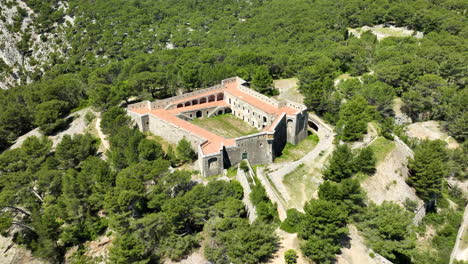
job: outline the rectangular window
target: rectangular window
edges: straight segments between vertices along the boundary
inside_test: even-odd
[[[242,152],[242,159],[248,159],[248,153],[244,152],[243,154]]]

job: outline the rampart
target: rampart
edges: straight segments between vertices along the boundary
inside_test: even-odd
[[[237,77],[222,80],[223,84],[166,99],[150,102],[146,101],[128,106],[127,110],[137,126],[143,131],[150,131],[154,134],[162,137],[171,143],[176,144],[183,138],[187,139],[198,152],[200,170],[204,176],[208,176],[221,173],[223,169],[237,164],[244,159],[248,159],[251,164],[261,164],[270,163],[280,154],[287,142],[295,144],[307,136],[307,111],[306,106],[288,101],[281,102],[263,95],[242,85],[245,81]],[[189,122],[194,118],[208,117],[225,113],[231,113],[262,132],[233,139],[227,139],[208,131]]]

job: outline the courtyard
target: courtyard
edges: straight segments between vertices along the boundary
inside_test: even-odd
[[[249,125],[241,119],[231,114],[223,114],[215,116],[206,118],[197,118],[192,121],[192,123],[224,138],[235,138],[248,135],[253,134],[260,132],[260,131],[253,127]]]

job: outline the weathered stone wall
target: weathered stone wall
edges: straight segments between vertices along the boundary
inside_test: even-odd
[[[231,106],[232,113],[237,117],[243,120],[250,125],[260,130],[268,126],[272,123],[274,119],[274,115],[271,115],[262,110],[255,107],[244,101],[240,98],[234,96],[227,92],[225,92],[225,102]]]
[[[273,158],[280,156],[285,145],[286,145],[287,139],[286,117],[283,113],[283,115],[277,118],[280,119],[276,121],[276,125],[273,137],[274,137],[273,146]]]
[[[307,137],[307,128],[308,116],[307,111],[304,110],[304,111],[300,113],[295,116],[287,116],[286,127],[287,125],[287,141],[292,144],[296,144]]]
[[[224,107],[221,108],[215,106],[215,107],[200,108],[200,109],[192,111],[183,112],[178,115],[179,116],[180,115],[185,117],[188,118],[184,120],[191,120],[195,118],[206,117],[212,116],[214,110],[218,110],[218,108],[224,113]]]
[[[151,115],[149,118],[149,130],[154,134],[162,137],[169,142],[176,145],[179,141],[185,137],[191,144],[193,149],[198,149],[198,146],[206,140],[194,135],[194,134],[171,123],[166,122],[166,121],[159,118]]]
[[[224,168],[223,159],[223,154],[222,152],[206,156],[199,159],[201,164],[201,169],[202,175],[206,177],[212,175],[221,174]],[[200,148],[199,153],[201,153],[201,149]]]
[[[242,137],[236,139],[236,146],[230,147],[226,147],[224,151],[224,164],[228,166],[236,165],[243,159],[243,155],[246,155],[248,160],[253,164],[265,164],[273,162],[273,153],[272,149],[273,139],[273,135],[266,133],[260,133],[256,134]]]
[[[128,105],[127,108],[127,109],[131,110],[132,109],[138,109],[145,108],[150,109],[150,107],[151,103],[148,101],[144,101],[142,102],[136,103]]]
[[[209,92],[213,92],[213,94],[216,94],[216,91],[221,90],[225,88],[223,85],[217,85],[212,87],[211,87],[194,91],[195,92],[186,93],[169,98],[161,100],[157,100],[153,102],[151,102],[151,109],[160,109],[165,108],[169,109],[174,108],[177,106],[175,105],[171,105],[173,102],[181,100],[185,98],[193,97],[199,95]],[[201,96],[200,98],[201,98],[205,96]]]
[[[143,132],[144,132],[148,131],[149,127],[149,116],[147,115],[140,115],[140,114],[129,111],[127,111],[127,113],[130,117],[133,123]]]
[[[240,86],[238,87],[241,91],[269,104],[277,108],[279,108],[285,106],[285,105],[272,98],[266,96],[262,94],[257,92],[254,90],[249,88],[242,85],[238,85]]]

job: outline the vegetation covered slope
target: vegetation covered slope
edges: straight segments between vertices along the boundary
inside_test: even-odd
[[[237,75],[248,81],[259,91],[268,93],[272,78],[298,77],[306,105],[336,126],[339,139],[346,142],[360,140],[365,132],[369,121],[378,121],[382,135],[390,139],[402,131],[393,123],[392,102],[395,96],[401,96],[405,104],[404,111],[415,120],[435,119],[444,121],[451,134],[461,142],[465,142],[467,127],[466,51],[468,32],[466,15],[467,3],[461,0],[431,1],[403,1],[253,0],[249,1],[137,0],[87,1],[69,0],[66,15],[74,19],[74,26],[61,29],[69,45],[60,59],[53,57],[44,66],[45,74],[37,77],[35,82],[0,92],[0,149],[7,149],[17,137],[37,126],[46,134],[52,134],[67,124],[63,117],[79,107],[92,106],[103,111],[102,130],[109,135],[111,147],[105,162],[96,155],[96,140],[89,136],[66,138],[52,151],[49,140],[34,138],[27,140],[21,149],[4,151],[0,158],[0,182],[1,230],[31,250],[37,256],[55,263],[63,262],[68,249],[79,246],[73,261],[77,263],[93,263],[83,252],[84,243],[104,235],[116,234],[109,261],[113,263],[157,263],[167,258],[178,260],[203,244],[208,259],[218,263],[255,263],[266,261],[277,249],[274,215],[250,225],[246,218],[241,189],[236,182],[214,182],[204,186],[190,182],[191,172],[168,169],[169,165],[178,166],[183,161],[189,162],[193,152],[182,146],[162,151],[160,146],[129,126],[127,118],[116,105],[128,103],[133,96],[143,99],[156,99],[214,84],[225,78]],[[295,211],[292,226],[304,241],[302,252],[311,259],[325,263],[333,260],[347,234],[347,223],[356,222],[375,251],[396,262],[430,263],[429,254],[416,254],[414,226],[410,225],[412,213],[392,204],[365,206],[365,197],[353,175],[357,173],[373,173],[372,154],[368,149],[357,154],[344,147],[338,150],[325,171],[326,181],[319,190],[319,199],[307,203],[304,216]],[[422,144],[410,165],[412,176],[409,181],[432,209],[443,208],[447,213],[434,212],[426,219],[427,225],[437,226],[437,233],[432,241],[439,264],[445,262],[460,213],[448,211],[450,201],[455,201],[460,209],[465,201],[445,187],[443,177],[454,176],[466,179],[466,142],[460,150],[446,153],[443,147]],[[424,38],[389,38],[379,41],[371,33],[363,33],[360,38],[349,36],[346,29],[389,22],[424,32]],[[56,12],[60,1],[29,1],[25,2],[37,13],[38,28],[46,32],[65,15]],[[342,72],[363,78],[345,81],[335,87],[333,81]],[[437,152],[429,161],[422,158],[429,152]],[[26,40],[22,45],[27,48],[32,43]],[[439,201],[434,208],[434,197]]]
[[[450,121],[449,128],[453,135],[462,140],[467,136],[463,133],[466,123],[466,102],[461,98],[466,98],[466,41],[467,28],[465,15],[466,3],[452,0],[435,4],[425,1],[304,1],[219,1],[213,2],[173,1],[116,0],[112,1],[69,1],[67,11],[75,20],[74,26],[67,29],[66,35],[71,47],[66,52],[66,60],[49,60],[50,68],[42,80],[31,85],[0,93],[2,112],[0,119],[1,147],[5,147],[20,134],[41,123],[41,117],[35,117],[35,109],[46,101],[57,100],[67,103],[56,102],[40,107],[56,112],[49,118],[56,119],[77,106],[91,104],[104,109],[121,100],[126,100],[132,95],[160,98],[174,94],[179,88],[190,90],[211,85],[226,77],[237,75],[257,85],[262,91],[263,79],[299,76],[306,103],[330,121],[338,123],[341,98],[355,95],[335,92],[332,81],[341,71],[359,75],[372,69],[375,73],[374,78],[368,81],[370,87],[361,92],[371,105],[376,106],[380,112],[385,112],[389,97],[402,93],[409,106],[407,111],[417,118],[434,118]],[[360,38],[348,37],[347,28],[389,22],[426,32],[422,40],[411,38],[389,38],[379,43],[369,32]],[[54,13],[47,10],[47,2],[27,1],[37,7],[45,23],[53,20]],[[413,96],[414,92],[421,91],[435,98]],[[60,95],[60,90],[67,90],[68,96]],[[389,87],[382,92],[378,87]],[[12,127],[12,123],[22,124]]]

